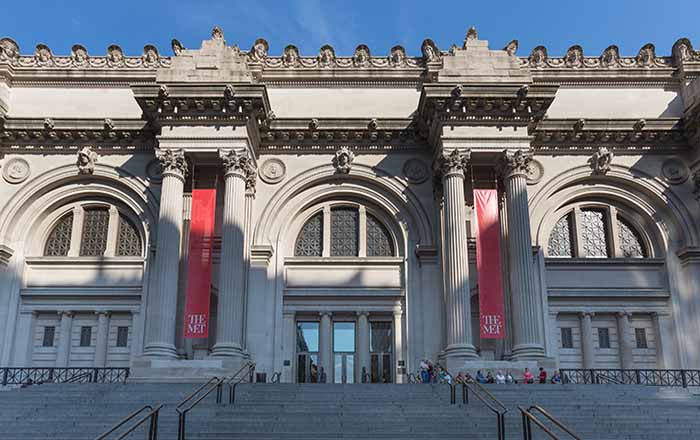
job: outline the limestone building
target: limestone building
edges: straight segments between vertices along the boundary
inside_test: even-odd
[[[495,50],[471,28],[462,43],[445,51],[426,39],[417,58],[398,45],[387,54],[376,54],[360,44],[351,56],[338,56],[328,44],[316,54],[302,54],[291,44],[274,56],[261,38],[248,51],[228,44],[217,27],[199,49],[187,49],[174,39],[171,58],[147,44],[141,56],[127,56],[114,44],[104,57],[75,44],[70,55],[56,55],[42,43],[28,56],[8,37],[0,45],[0,366],[71,367],[132,367],[132,374],[153,377],[234,369],[244,359],[255,359],[258,371],[282,373],[282,381],[315,381],[322,366],[331,382],[370,381],[405,381],[424,358],[441,361],[453,371],[475,365],[544,365],[565,368],[700,368],[700,131],[700,54],[683,38],[663,57],[648,43],[634,56],[622,56],[614,45],[594,57],[573,45],[564,56],[550,56],[542,45],[520,56],[517,41]],[[479,274],[476,267],[473,189],[498,190],[506,339],[490,340],[479,338]],[[212,269],[204,283],[209,302],[208,338],[186,339],[185,309],[189,283],[193,192],[203,188],[216,189]]]

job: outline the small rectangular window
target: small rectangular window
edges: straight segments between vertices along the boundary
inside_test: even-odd
[[[636,347],[640,349],[647,349],[648,347],[647,339],[646,334],[646,329],[644,328],[635,328]]]
[[[607,349],[611,348],[610,345],[609,329],[607,328],[598,328],[598,334],[599,348],[603,349]]]
[[[91,339],[92,327],[90,326],[82,326],[81,328],[80,339],[80,347],[89,347],[91,344]]]
[[[117,337],[116,346],[119,347],[127,347],[128,338],[128,334],[129,328],[126,326],[119,326],[117,329]]]
[[[55,333],[55,327],[53,326],[46,326],[45,328],[44,326],[42,345],[44,347],[53,347],[54,343]]]
[[[561,328],[561,334],[562,348],[574,348],[573,345],[572,328]]]

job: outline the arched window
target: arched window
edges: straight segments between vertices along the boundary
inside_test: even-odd
[[[395,255],[394,241],[386,226],[375,216],[369,213],[364,206],[333,206],[326,209],[327,215],[322,212],[317,213],[307,220],[301,229],[295,241],[294,256],[319,257],[325,256],[336,257],[389,257]],[[324,228],[329,228],[328,241],[324,243]],[[324,246],[328,246],[327,251]]]
[[[45,243],[44,256],[69,256],[94,257],[115,256],[122,257],[142,255],[142,244],[140,235],[137,229],[129,218],[114,207],[104,206],[86,206],[78,205],[68,214],[55,223]],[[79,231],[79,236],[73,233]]]
[[[630,258],[641,258],[648,257],[649,253],[641,235],[631,222],[623,217],[614,206],[576,206],[557,221],[550,233],[547,248],[548,257],[568,257],[601,258],[615,257]]]

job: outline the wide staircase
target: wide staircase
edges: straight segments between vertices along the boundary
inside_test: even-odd
[[[187,413],[186,432],[187,439],[437,439],[497,439],[496,416],[477,396],[476,392],[494,407],[491,397],[473,386],[467,395],[469,403],[463,404],[462,386],[455,387],[455,404],[451,404],[451,391],[449,385],[425,385],[241,384],[236,388],[234,404],[229,404],[229,388],[223,387],[221,403],[217,403],[215,390]],[[507,439],[523,439],[523,428],[520,408],[539,404],[583,439],[700,439],[700,391],[627,385],[568,385],[489,385],[485,388],[506,406],[505,431]],[[178,414],[174,408],[200,384],[43,384],[20,389],[0,392],[0,440],[48,439],[53,440],[95,439],[131,412],[146,404],[162,403],[158,421],[158,439],[178,439]],[[127,438],[146,439],[147,422]],[[546,438],[538,428],[533,428],[533,438]],[[544,424],[558,434],[553,424],[544,419]],[[118,438],[118,431],[108,438]]]

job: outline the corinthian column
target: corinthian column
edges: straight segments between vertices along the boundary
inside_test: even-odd
[[[465,171],[470,157],[470,151],[464,152],[454,150],[451,154],[440,156],[435,163],[442,180],[444,224],[443,231],[443,278],[446,321],[446,344],[445,353],[448,369],[460,368],[466,360],[477,358],[476,350],[472,343],[471,326],[470,293],[464,186]]]
[[[183,220],[183,191],[187,166],[184,151],[167,149],[155,152],[162,166],[162,180],[156,254],[152,272],[156,278],[153,289],[149,292],[146,322],[147,327],[144,356],[156,358],[176,358],[175,342],[177,301],[177,291],[179,271],[180,248]]]
[[[222,238],[220,262],[216,341],[212,352],[212,356],[239,358],[244,357],[243,336],[245,292],[245,260],[244,256],[245,240],[245,222],[246,182],[256,178],[251,159],[246,155],[230,150],[219,152],[224,167],[225,188],[222,227]]]
[[[543,324],[544,314],[542,308],[541,294],[535,285],[532,247],[527,190],[527,171],[533,155],[528,151],[518,150],[514,152],[506,151],[499,161],[499,170],[503,178],[505,190],[508,233],[508,267],[510,274],[510,285],[513,326],[513,344],[512,355],[515,360],[537,359],[545,356]]]

